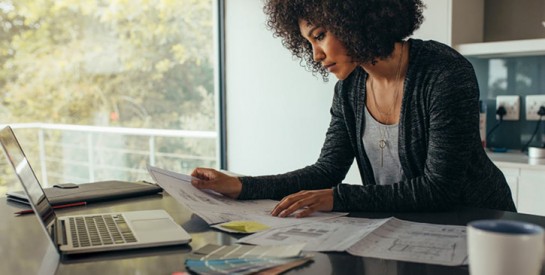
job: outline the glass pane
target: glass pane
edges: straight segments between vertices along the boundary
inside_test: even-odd
[[[45,186],[61,182],[85,182],[111,179],[128,180],[150,180],[145,168],[147,163],[181,172],[189,172],[196,166],[218,167],[216,119],[214,32],[214,0],[143,0],[137,1],[115,0],[0,0],[0,124],[12,125],[35,171]],[[2,156],[0,182],[0,193],[13,178],[13,173]]]

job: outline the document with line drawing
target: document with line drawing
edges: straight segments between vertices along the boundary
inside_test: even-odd
[[[379,227],[347,250],[351,254],[359,256],[415,262],[445,265],[459,265],[466,264],[467,259],[466,226],[461,226],[443,225],[413,222],[400,220],[392,217],[388,222]]]
[[[239,242],[260,245],[275,245],[293,243],[306,243],[304,251],[345,251],[354,255],[367,257],[453,266],[466,264],[467,255],[466,240],[466,230],[465,226],[440,225],[405,221],[394,218],[382,219],[370,219],[343,217],[333,219],[296,225],[262,231],[240,239]]]
[[[370,219],[342,217],[316,222],[308,223],[262,231],[240,239],[238,242],[261,245],[274,245],[294,243],[306,243],[304,251],[345,251],[357,242],[390,219]]]
[[[190,176],[162,169],[156,167],[148,166],[150,174],[160,187],[161,187],[180,203],[186,206],[194,213],[199,216],[210,225],[239,220],[252,220],[266,225],[273,228],[275,227],[284,226],[322,220],[346,215],[347,213],[330,212],[326,213],[322,212],[315,212],[311,216],[299,219],[292,217],[281,218],[272,216],[270,213],[278,201],[270,200],[234,200],[217,193],[210,191],[203,191],[196,188],[191,185],[192,176]],[[221,230],[223,228],[215,227]]]

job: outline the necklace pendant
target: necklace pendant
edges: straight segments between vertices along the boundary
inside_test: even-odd
[[[381,167],[383,167],[384,150],[384,149],[386,146],[386,141],[384,139],[380,139],[382,140],[379,140],[379,146],[381,150]]]

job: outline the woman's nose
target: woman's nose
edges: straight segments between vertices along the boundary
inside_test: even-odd
[[[315,48],[317,47],[313,48],[313,57],[314,61],[319,62],[325,59],[325,53],[319,48]]]

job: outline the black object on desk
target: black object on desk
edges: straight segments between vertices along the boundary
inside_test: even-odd
[[[156,194],[162,191],[162,188],[155,184],[146,182],[111,181],[102,181],[98,182],[79,184],[58,184],[53,187],[44,189],[46,196],[52,205],[62,205],[79,202],[85,202],[87,203],[120,199]],[[7,192],[7,197],[8,201],[13,201],[29,205],[28,200],[23,191]]]

